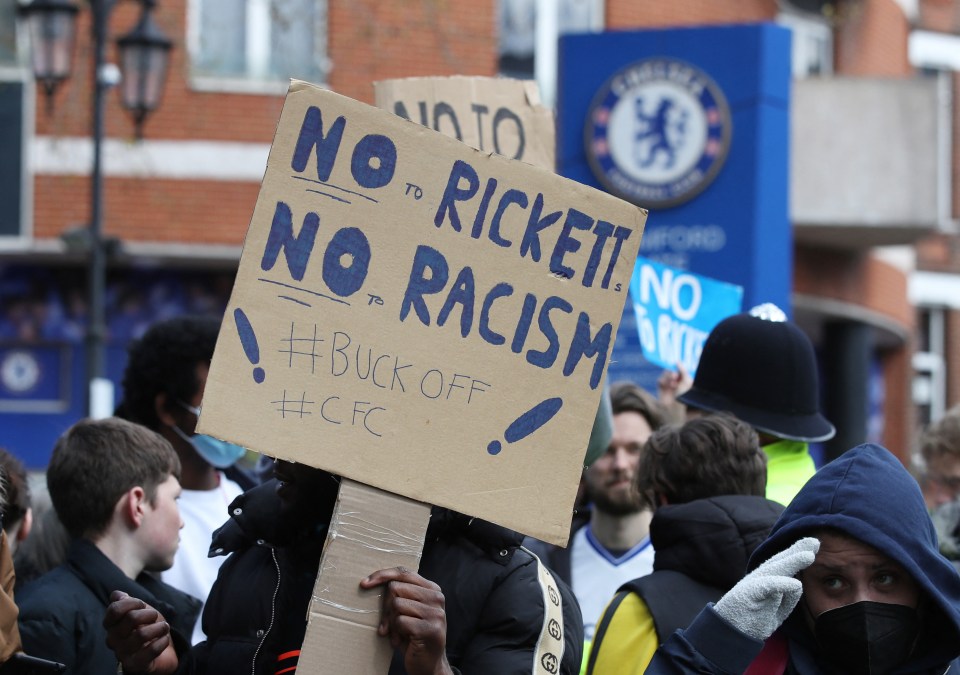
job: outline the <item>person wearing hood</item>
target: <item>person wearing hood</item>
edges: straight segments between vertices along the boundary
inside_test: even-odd
[[[687,629],[675,632],[656,653],[647,672],[652,675],[687,673],[760,673],[904,675],[939,675],[960,673],[960,575],[938,551],[937,538],[918,485],[896,457],[879,445],[864,443],[820,469],[799,492],[750,559],[750,572],[714,605],[707,605]]]
[[[819,391],[817,363],[812,345],[808,337],[775,305],[766,302],[746,312],[728,317],[715,326],[705,342],[691,388],[676,397],[687,409],[688,417],[701,413],[727,412],[750,425],[760,435],[760,442],[768,460],[766,497],[786,506],[816,469],[807,444],[829,440],[835,435],[835,427],[819,412]]]
[[[659,429],[646,443],[637,473],[636,489],[653,511],[650,534],[656,551],[653,572],[622,585],[601,616],[587,665],[587,675],[638,675],[644,672],[658,646],[678,628],[686,627],[707,602],[716,601],[744,575],[750,554],[764,540],[784,507],[765,498],[766,462],[756,433],[746,424],[727,414],[716,414],[690,420],[682,426]]]

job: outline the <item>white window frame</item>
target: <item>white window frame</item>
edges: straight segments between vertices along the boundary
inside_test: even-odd
[[[828,19],[810,14],[790,12],[780,12],[777,17],[776,22],[792,31],[792,49],[791,60],[793,77],[799,79],[814,76],[830,76],[834,73],[833,52],[833,29]]]
[[[929,312],[930,322],[928,327],[929,343],[927,351],[915,353],[913,357],[914,381],[914,394],[916,394],[917,378],[927,378],[929,386],[929,401],[913,401],[918,404],[930,406],[930,417],[932,421],[938,420],[946,412],[946,359],[947,355],[946,336],[946,310],[960,311],[960,275],[955,274],[920,271],[913,271],[908,278],[908,299],[917,310]]]
[[[908,40],[908,52],[911,65],[918,68],[925,68],[933,70],[960,70],[960,36],[951,34],[920,30],[915,30],[910,33]]]
[[[569,32],[599,32],[604,29],[606,0],[534,0],[536,16],[534,31],[534,78],[537,82],[542,103],[548,107],[554,107],[555,101],[558,39],[560,35]],[[561,25],[561,16],[564,11],[571,13],[575,4],[581,19],[585,20],[586,25],[575,26]],[[510,0],[497,0],[502,3]]]
[[[268,74],[270,54],[270,0],[247,0],[246,27],[246,53],[247,73],[241,76],[215,76],[190,72],[189,83],[191,88],[198,91],[282,95],[286,93],[289,83],[286,78],[275,79]],[[315,83],[325,85],[330,68],[328,49],[328,0],[309,0],[314,3],[316,12],[314,30],[317,40],[317,47],[314,56],[320,64],[320,81]],[[187,29],[186,33],[188,53],[191,60],[200,52],[200,16],[202,0],[187,0]]]
[[[923,352],[915,352],[912,357],[913,376],[912,397],[915,406],[929,406],[931,423],[939,420],[944,414],[946,407],[946,373],[944,352],[945,346],[944,309],[934,307],[924,307],[919,309],[929,312],[930,320],[928,330],[930,342],[929,351]]]

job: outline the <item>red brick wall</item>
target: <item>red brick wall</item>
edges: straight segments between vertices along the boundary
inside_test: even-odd
[[[910,29],[910,25],[901,8],[894,0],[846,0],[839,4],[836,15],[835,46],[836,73],[851,76],[906,76],[912,73],[907,54],[907,39]]]
[[[917,268],[924,270],[955,274],[960,273],[960,241],[956,235],[936,234],[917,244]],[[948,309],[945,313],[945,326],[946,404],[947,408],[960,404],[960,312]],[[960,32],[960,3],[955,0],[922,0],[917,24],[920,29],[956,34]],[[953,135],[952,160],[953,189],[951,210],[954,218],[960,216],[960,190],[955,177],[960,176],[960,145],[956,142],[960,135],[960,77],[953,75],[951,79],[951,91],[953,103],[952,131]]]
[[[876,312],[898,324],[907,335],[913,335],[916,327],[916,315],[907,297],[906,276],[898,269],[860,252],[835,251],[798,246],[795,248],[794,289],[797,293],[841,301]],[[903,346],[882,351],[879,355],[885,387],[883,444],[903,461],[908,463],[914,441],[914,409],[911,396],[913,343],[909,338]]]
[[[908,344],[903,348],[882,353],[880,359],[884,377],[885,398],[884,403],[884,426],[882,444],[900,458],[905,465],[909,465],[909,459],[915,446],[914,425],[914,408],[911,395],[913,344]]]
[[[918,268],[930,271],[949,271],[954,261],[951,252],[952,238],[946,235],[939,234],[927,237],[917,243],[916,247]]]
[[[919,10],[918,26],[926,30],[955,33],[960,31],[960,6],[953,0],[921,0]]]
[[[946,363],[946,407],[950,408],[960,404],[960,354],[958,354],[958,346],[960,346],[960,310],[947,310],[945,314],[946,333],[945,340],[947,354]]]
[[[734,2],[719,2],[715,0],[671,0],[667,2],[638,2],[630,0],[608,0],[606,10],[607,26],[612,29],[680,26],[725,23],[738,23],[770,21],[776,17],[778,9],[776,0],[738,0]]]
[[[145,137],[152,139],[228,140],[256,142],[269,142],[272,138],[283,97],[194,91],[189,85],[189,62],[185,42],[186,20],[186,0],[160,0],[155,11],[156,21],[175,44],[171,56],[168,77],[160,109],[148,118],[145,127]],[[92,58],[92,48],[89,37],[90,11],[80,11],[74,76],[57,91],[54,115],[48,118],[44,111],[42,98],[38,100],[37,133],[44,135],[85,136],[91,133],[90,65]],[[133,125],[129,115],[123,110],[116,91],[110,91],[106,103],[106,136],[133,139]],[[113,39],[129,31],[135,23],[139,12],[137,3],[119,3],[111,18],[111,40],[107,50],[107,61],[116,62]]]
[[[329,85],[336,91],[372,103],[372,83],[379,79],[404,76],[453,74],[492,75],[496,70],[496,44],[494,2],[478,3],[467,0],[422,0],[403,2],[379,2],[375,0],[329,0],[329,56],[333,64]],[[242,243],[259,187],[257,183],[239,183],[186,180],[147,180],[107,178],[104,185],[104,232],[127,240],[161,242]],[[161,108],[147,120],[144,135],[149,140],[202,140],[270,143],[283,102],[283,96],[196,91],[189,86],[189,61],[185,46],[187,0],[160,0],[155,16],[160,27],[176,42]],[[89,137],[91,129],[89,10],[80,12],[75,76],[58,90],[53,115],[44,114],[43,99],[38,99],[38,135]],[[35,181],[34,208],[34,233],[37,238],[53,238],[69,227],[85,224],[89,218],[89,179],[82,177],[40,176]],[[132,140],[133,126],[114,91],[106,102],[106,137]],[[137,3],[120,3],[110,20],[113,38],[130,30],[138,15]],[[107,60],[115,60],[112,39]]]
[[[211,181],[144,180],[111,178],[105,182],[104,199],[104,234],[131,241],[166,242],[192,242],[218,244],[241,244],[246,232],[259,189],[259,184]],[[36,236],[42,238],[58,236],[63,228],[85,224],[89,218],[89,179],[82,177],[42,177],[37,178],[37,191],[45,195],[55,194],[57,199],[38,199],[35,212]]]
[[[900,325],[904,330],[912,331],[915,321],[913,309],[908,300],[906,276],[899,270],[864,253],[796,246],[793,288],[796,293],[831,299],[856,305],[878,313]]]
[[[331,0],[329,4],[329,51],[334,65],[329,82],[333,89],[350,97],[369,102],[373,100],[372,83],[377,80],[400,77],[442,75],[494,75],[497,71],[497,43],[495,3],[464,0],[421,0],[414,2],[383,2],[379,0]]]

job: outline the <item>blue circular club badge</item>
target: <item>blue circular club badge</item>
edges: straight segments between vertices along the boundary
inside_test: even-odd
[[[724,95],[711,78],[698,68],[682,61],[665,58],[654,58],[633,63],[616,72],[597,93],[589,109],[585,127],[585,146],[588,161],[596,177],[608,191],[638,205],[651,208],[663,208],[678,205],[693,198],[713,180],[723,165],[729,148],[732,130],[730,112]]]

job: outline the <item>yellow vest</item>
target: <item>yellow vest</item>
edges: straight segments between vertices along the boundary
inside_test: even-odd
[[[766,497],[783,505],[787,506],[808,479],[814,475],[816,468],[806,443],[797,441],[781,440],[762,447],[767,457],[767,476]]]

